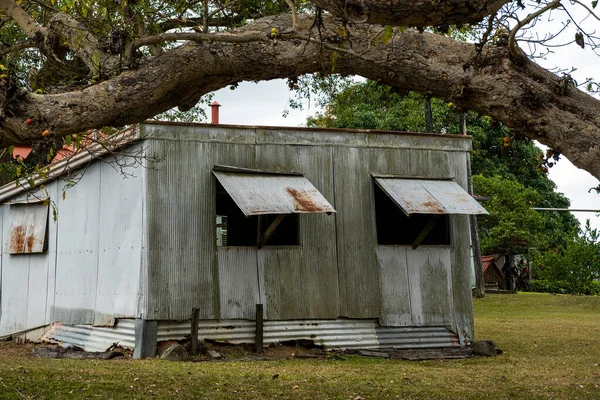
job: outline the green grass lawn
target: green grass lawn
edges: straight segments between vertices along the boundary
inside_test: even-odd
[[[488,295],[485,299],[475,299],[476,330],[477,340],[492,339],[505,352],[499,357],[461,360],[415,362],[364,358],[353,356],[345,360],[291,360],[246,362],[174,363],[157,360],[59,360],[37,359],[29,355],[31,347],[0,342],[0,399],[148,398],[223,399],[447,399],[600,399],[600,297],[582,297],[527,293],[514,295]]]

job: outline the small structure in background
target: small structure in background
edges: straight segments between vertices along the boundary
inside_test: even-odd
[[[499,285],[505,278],[505,276],[501,269],[498,267],[497,260],[496,256],[492,255],[490,256],[483,256],[482,261],[485,284],[486,291],[499,291]]]

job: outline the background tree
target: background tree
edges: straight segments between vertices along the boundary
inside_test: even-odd
[[[577,89],[571,77],[544,70],[528,57],[519,44],[533,57],[541,55],[547,47],[573,42],[587,50],[596,50],[596,41],[591,14],[597,3],[543,1],[524,4],[505,0],[452,0],[436,2],[405,0],[312,0],[305,3],[288,0],[183,0],[156,2],[145,0],[85,0],[0,0],[0,65],[0,147],[31,141],[59,141],[67,135],[106,125],[117,126],[138,122],[175,107],[185,111],[193,107],[203,95],[238,82],[299,77],[308,73],[360,75],[403,91],[412,90],[451,102],[461,110],[473,110],[489,116],[567,156],[575,164],[600,178],[600,125],[597,100]],[[564,24],[546,35],[526,30],[548,15]],[[447,33],[471,23],[474,42],[460,42]],[[586,89],[596,90],[595,82],[585,82]],[[586,14],[573,19],[578,8]]]
[[[568,242],[564,248],[545,252],[538,255],[534,261],[535,265],[534,274],[535,281],[532,281],[532,289],[557,293],[589,294],[600,295],[600,233],[596,230],[590,228],[588,220],[583,234]]]
[[[541,250],[562,247],[576,235],[579,223],[570,213],[541,213],[530,209],[534,207],[568,208],[571,202],[563,195],[555,191],[556,187],[546,173],[557,160],[550,155],[549,161],[533,142],[522,137],[514,137],[510,129],[488,117],[480,117],[474,113],[467,113],[467,132],[473,136],[473,149],[471,159],[474,193],[490,198],[484,205],[491,215],[479,218],[482,254],[519,254],[527,251],[530,246]],[[327,106],[326,111],[309,118],[307,122],[308,126],[323,127],[398,130],[421,132],[426,131],[423,104],[423,96],[413,92],[403,94],[371,81],[346,85],[340,92],[321,99]],[[459,133],[459,115],[453,104],[445,103],[438,99],[432,99],[432,109],[434,132]]]

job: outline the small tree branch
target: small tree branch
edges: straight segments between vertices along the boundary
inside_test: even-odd
[[[73,53],[77,55],[86,65],[89,69],[92,75],[101,75],[99,74],[110,75],[112,71],[116,70],[120,62],[119,58],[111,55],[105,52],[100,45],[96,37],[90,32],[80,23],[66,14],[58,11],[52,18],[50,22],[50,26],[51,32],[60,36],[64,39]]]
[[[35,40],[28,40],[23,42],[15,44],[11,46],[3,48],[0,48],[0,56],[2,56],[22,50],[28,48],[35,48],[39,46]]]
[[[581,2],[577,0],[569,0],[573,3],[578,4],[586,9],[592,17],[593,17],[597,20],[600,21],[600,19],[588,6]]]
[[[519,30],[523,27],[530,23],[536,18],[544,13],[561,5],[560,0],[555,0],[546,5],[546,6],[531,14],[521,21],[512,29],[509,35],[508,42],[508,46],[512,57],[516,59],[525,59],[526,57],[522,50],[517,47],[516,42],[516,35]]]

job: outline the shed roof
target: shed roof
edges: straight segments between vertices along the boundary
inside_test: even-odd
[[[505,279],[505,275],[504,274],[497,265],[496,262],[495,256],[482,256],[482,262],[484,275],[484,279],[485,283],[497,283]]]
[[[408,178],[380,177],[374,176],[376,184],[408,215],[413,214],[489,214],[479,203],[454,181],[447,179],[420,179]]]
[[[57,162],[45,167],[43,173],[36,173],[30,176],[9,183],[0,187],[0,203],[19,194],[27,192],[42,184],[53,180],[76,169],[85,165],[95,159],[111,153],[113,151],[135,141],[140,138],[139,131],[139,125],[136,124],[124,129],[118,133],[110,136],[101,142],[97,141],[85,147],[84,150],[75,152],[72,156],[64,158]]]

